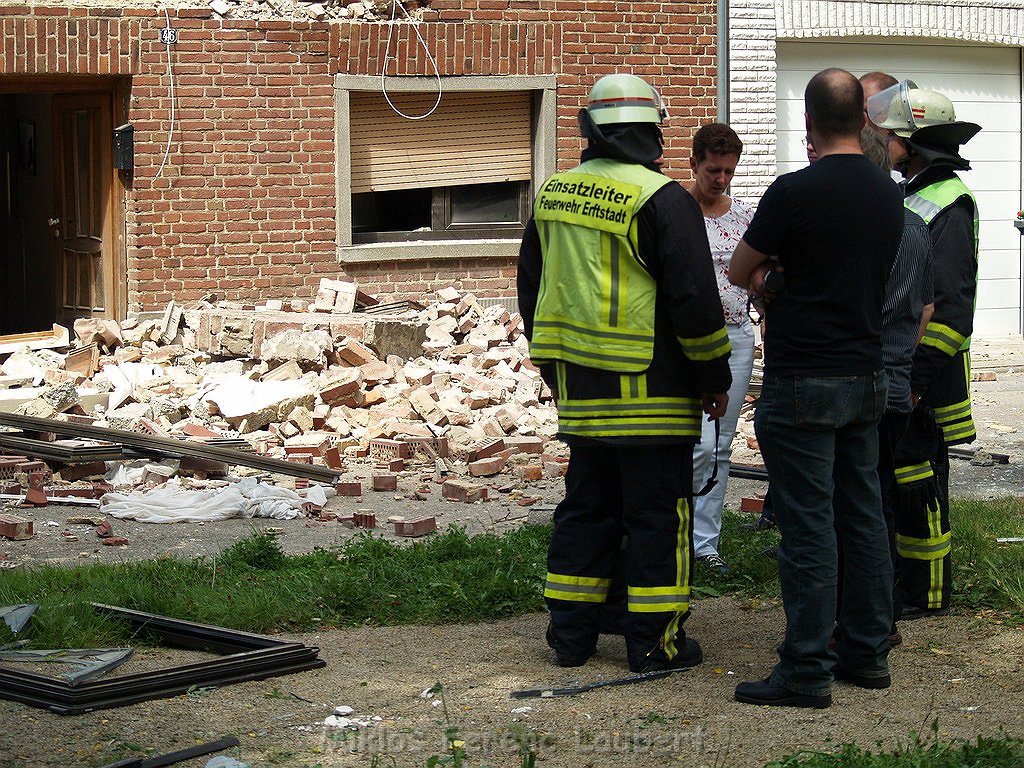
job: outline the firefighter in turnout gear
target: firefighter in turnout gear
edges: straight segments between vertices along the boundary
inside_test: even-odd
[[[552,616],[546,637],[561,666],[581,666],[594,652],[623,537],[626,590],[622,620],[630,668],[634,671],[689,667],[702,661],[700,644],[685,635],[682,625],[689,611],[693,555],[691,505],[693,444],[699,439],[703,414],[717,418],[724,413],[730,381],[729,344],[700,207],[681,186],[660,173],[664,108],[657,92],[641,78],[626,73],[603,76],[593,87],[587,108],[579,112],[580,129],[588,144],[579,167],[553,176],[541,186],[521,245],[517,279],[520,309],[530,344],[530,354],[556,399],[560,436],[570,447],[565,497],[556,510],[544,594]]]
[[[897,617],[907,619],[947,612],[952,588],[948,485],[948,446],[972,442],[976,435],[971,413],[969,352],[977,285],[979,215],[975,197],[955,172],[970,170],[969,162],[959,155],[959,148],[981,130],[978,124],[956,120],[953,104],[941,93],[917,88],[913,81],[903,81],[867,99],[867,114],[878,127],[888,131],[888,144],[893,164],[905,177],[905,204],[927,222],[932,240],[935,308],[914,356],[911,379],[916,409],[897,453],[896,481],[901,501],[896,511],[897,582],[895,596]]]

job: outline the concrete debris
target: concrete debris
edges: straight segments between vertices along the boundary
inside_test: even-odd
[[[163,311],[117,323],[98,319],[76,320],[74,341],[57,350],[19,348],[0,361],[0,411],[72,420],[160,437],[202,441],[233,441],[264,456],[321,465],[346,473],[362,465],[362,477],[345,477],[329,489],[338,496],[357,497],[380,491],[412,500],[430,498],[432,477],[444,499],[464,503],[487,501],[489,482],[499,492],[565,474],[565,447],[554,440],[558,423],[550,393],[529,359],[520,316],[504,306],[449,288],[440,290],[433,304],[385,303],[360,291],[356,283],[323,279],[314,299],[277,299],[258,306],[205,298],[190,308],[169,303]],[[1,465],[0,490],[53,498],[73,494],[94,499],[110,491],[101,462],[85,458],[60,467],[55,483],[45,463],[45,477],[19,465],[25,484],[6,479]],[[180,462],[155,462],[118,491],[152,492],[181,483],[198,490],[232,482],[231,468],[221,462],[184,455]],[[420,536],[437,529],[435,518],[412,519],[395,525],[397,536]],[[215,0],[214,4],[231,16],[244,3]],[[320,504],[303,502],[306,515],[329,515]],[[332,519],[363,527],[375,526],[333,515]]]

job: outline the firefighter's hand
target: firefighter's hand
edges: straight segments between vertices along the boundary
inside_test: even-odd
[[[897,485],[899,495],[907,510],[916,512],[926,508],[934,513],[939,510],[939,489],[936,477],[932,475],[927,478],[910,483]]]
[[[728,393],[720,393],[702,394],[702,404],[703,410],[708,416],[708,421],[712,421],[717,418],[722,418],[725,414],[729,400]]]

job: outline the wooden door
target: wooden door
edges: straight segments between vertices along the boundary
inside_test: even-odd
[[[76,318],[91,317],[113,318],[117,297],[114,281],[113,192],[111,97],[109,93],[55,95],[53,103],[55,157],[55,212],[50,221],[58,247],[57,314],[60,322],[70,328]]]

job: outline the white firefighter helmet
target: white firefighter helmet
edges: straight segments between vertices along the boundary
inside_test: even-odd
[[[669,116],[657,90],[640,77],[626,73],[615,73],[601,78],[594,84],[588,99],[587,111],[594,124],[603,125],[622,123],[647,123],[660,124]]]
[[[920,89],[912,80],[905,80],[870,97],[867,101],[867,114],[872,123],[882,128],[890,129],[899,136],[908,138],[916,131],[922,128],[939,125],[945,125],[957,122],[952,102],[944,95],[935,91]]]

